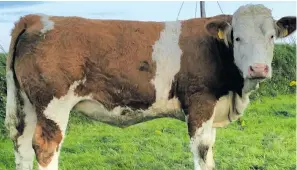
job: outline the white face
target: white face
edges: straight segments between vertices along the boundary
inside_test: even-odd
[[[265,11],[260,11],[260,14],[255,14],[255,11],[249,11],[241,7],[233,16],[232,23],[234,42],[234,59],[237,66],[242,72],[244,78],[270,78],[272,74],[272,70],[271,65],[273,57],[274,43],[274,39],[276,35],[276,30],[274,25],[274,21],[269,10],[268,12],[267,9],[262,9]]]

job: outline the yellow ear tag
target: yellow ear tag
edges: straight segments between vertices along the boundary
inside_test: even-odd
[[[283,37],[287,36],[288,34],[288,29],[284,29],[283,32]]]
[[[224,39],[224,33],[220,30],[219,29],[218,35],[220,39]]]

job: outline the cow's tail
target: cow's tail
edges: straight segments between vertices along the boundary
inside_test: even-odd
[[[9,133],[10,138],[14,139],[17,137],[19,130],[18,132],[20,121],[19,113],[20,106],[18,105],[19,101],[18,92],[19,84],[17,80],[14,68],[14,64],[15,58],[16,48],[21,36],[25,33],[26,29],[26,21],[23,17],[17,23],[16,21],[15,26],[11,34],[11,40],[8,55],[6,59],[6,75],[7,95],[6,110],[5,125]]]

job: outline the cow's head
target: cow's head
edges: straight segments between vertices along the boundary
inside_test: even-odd
[[[284,17],[276,21],[272,18],[271,11],[262,5],[246,5],[239,8],[232,16],[232,21],[221,20],[215,19],[206,24],[206,28],[207,32],[216,37],[225,41],[226,45],[232,46],[234,51],[234,61],[235,63],[242,73],[244,79],[260,79],[271,78],[272,72],[271,64],[273,56],[274,42],[275,38],[282,38],[287,36],[296,30],[296,17]]]

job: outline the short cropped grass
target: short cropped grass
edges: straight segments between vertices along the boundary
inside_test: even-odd
[[[180,121],[166,118],[152,121],[140,124],[124,129],[114,127],[89,119],[82,115],[78,114],[72,114],[66,138],[64,142],[60,159],[60,169],[63,170],[169,170],[185,170],[193,169],[192,156],[189,147],[189,140],[185,123]],[[295,102],[296,100],[294,95],[281,95],[283,96],[257,98],[250,106],[242,119],[244,123],[234,123],[225,128],[218,129],[214,152],[216,165],[218,170],[292,170],[296,168],[295,117],[296,113],[295,108]],[[14,170],[14,164],[13,147],[11,141],[4,137],[0,141],[0,170]]]

